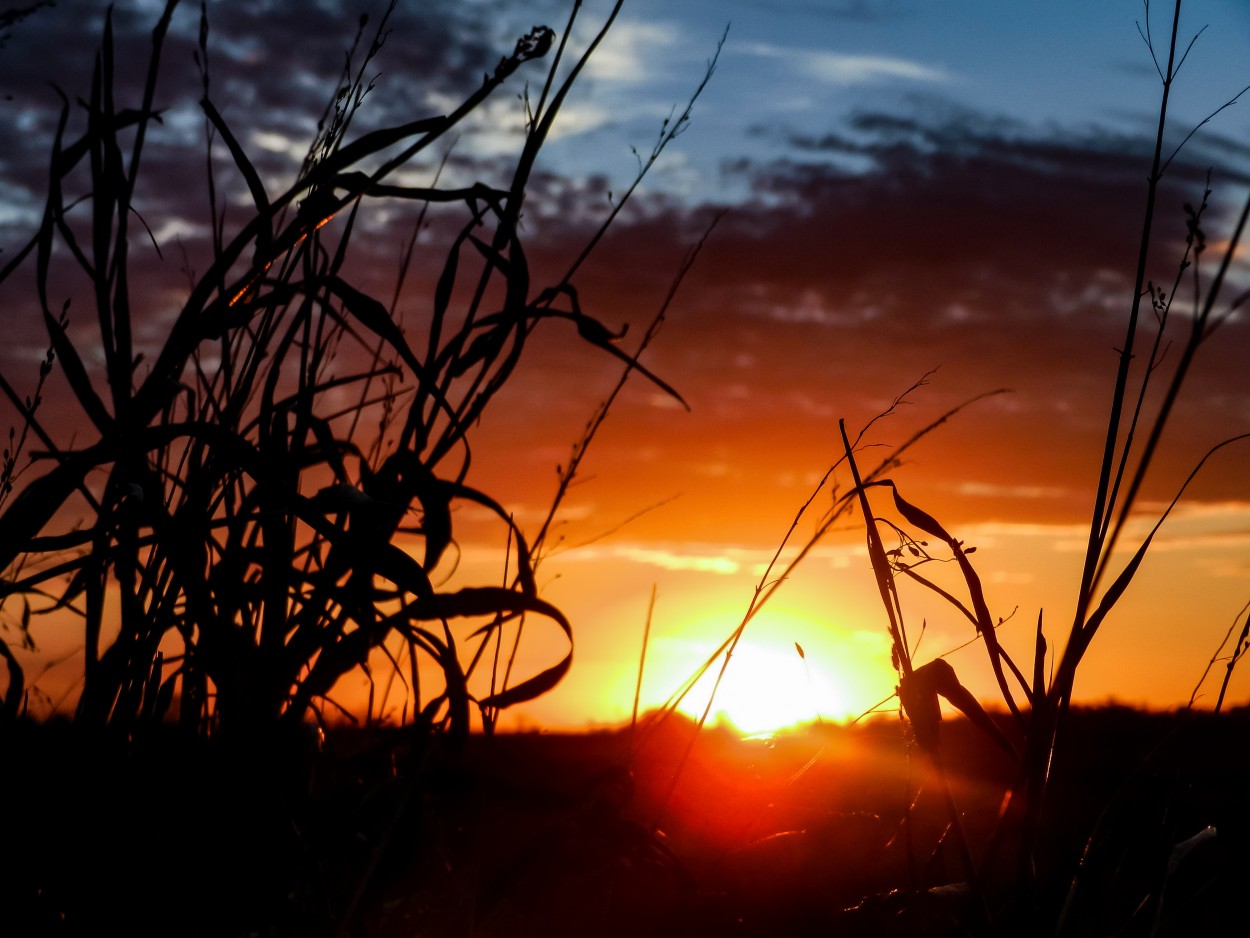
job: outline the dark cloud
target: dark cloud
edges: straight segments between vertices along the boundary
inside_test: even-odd
[[[816,16],[857,23],[883,23],[892,21],[909,14],[912,5],[905,0],[831,0],[831,2],[791,2],[794,11]],[[756,0],[755,6],[766,9],[775,5],[765,0]]]
[[[762,166],[743,161],[726,168],[729,173],[747,177],[755,201],[734,213],[732,223],[753,258],[757,279],[780,290],[817,288],[828,297],[874,294],[885,300],[923,288],[931,297],[995,307],[996,315],[1036,315],[1040,306],[1048,315],[1074,312],[1070,302],[1051,303],[1049,294],[1066,283],[1100,284],[1103,271],[1129,269],[1136,254],[1150,150],[1149,140],[1055,132],[1044,136],[1001,122],[930,123],[894,114],[861,113],[842,130],[817,137],[791,136],[795,155]],[[1172,245],[1185,233],[1181,204],[1200,201],[1206,172],[1193,163],[1177,161],[1169,170],[1160,200],[1159,229]],[[1216,174],[1226,190],[1246,177],[1237,172]],[[855,156],[867,169],[846,170],[843,156]]]
[[[384,3],[260,3],[209,5],[208,59],[212,99],[241,141],[261,135],[274,146],[285,137],[292,152],[252,148],[263,176],[291,176],[342,81],[347,54],[357,34],[362,34],[353,67],[359,69],[387,9]],[[502,14],[493,4],[445,2],[401,6],[389,19],[381,49],[365,69],[365,79],[375,86],[356,118],[356,133],[434,113],[472,92],[533,23]],[[95,60],[101,41],[105,4],[64,5],[40,11],[5,48],[0,59],[0,90],[7,96],[0,110],[0,137],[6,140],[0,174],[9,188],[5,201],[30,209],[41,202],[50,145],[57,123],[61,100],[51,85],[61,88],[71,104],[70,139],[86,124],[80,101],[88,97]],[[198,4],[180,4],[164,48],[156,106],[164,112],[164,126],[153,128],[151,150],[156,160],[162,147],[172,147],[171,160],[188,160],[181,148],[202,146],[201,78],[194,61],[198,28]],[[112,15],[118,107],[138,105],[158,11],[152,3],[132,2],[115,5]]]
[[[243,144],[272,197],[290,183],[318,132],[318,123],[343,82],[348,50],[356,46],[352,69],[360,69],[384,19],[386,3],[265,3],[209,5],[207,42],[211,97],[234,134]],[[62,101],[54,86],[63,90],[69,109],[66,143],[83,134],[94,65],[101,43],[106,4],[48,7],[26,21],[0,56],[0,81],[10,97],[0,105],[0,136],[7,144],[0,154],[0,249],[10,256],[36,229],[47,187],[48,164]],[[476,89],[520,35],[534,25],[490,3],[455,3],[448,1],[400,6],[387,21],[377,54],[364,68],[364,82],[372,86],[348,136],[442,112]],[[134,259],[149,282],[185,282],[179,267],[184,250],[191,268],[207,267],[209,204],[201,75],[196,62],[199,4],[179,4],[164,46],[155,103],[162,120],[149,128],[134,207],[167,253],[163,261],[145,244],[137,245]],[[150,57],[152,30],[163,4],[133,0],[115,5],[112,14],[116,107],[138,107]],[[249,200],[241,178],[219,136],[213,148],[216,191],[225,206],[227,231],[244,215]],[[499,160],[474,156],[471,142],[449,161],[448,172],[498,185],[507,180]],[[85,162],[67,184],[68,201],[90,189]],[[431,175],[442,150],[414,163]],[[491,130],[480,123],[461,129],[466,138]],[[71,212],[71,220],[85,217],[85,206]]]
[[[821,426],[831,439],[833,413],[862,423],[921,374],[939,369],[917,400],[932,414],[980,392],[1008,386],[1015,392],[966,413],[926,458],[951,478],[1008,478],[1056,492],[1080,492],[1077,474],[1095,464],[1126,314],[1130,306],[1150,149],[1149,139],[1032,131],[998,121],[945,123],[865,113],[838,134],[794,141],[798,156],[761,165],[741,160],[730,171],[749,177],[755,198],[727,214],[689,280],[657,356],[713,428],[710,438],[749,440],[751,451],[774,453],[777,463],[801,459]],[[1247,427],[1249,391],[1233,350],[1243,347],[1247,324],[1230,320],[1220,341],[1205,346],[1159,478],[1163,490],[1179,482],[1207,446]],[[604,273],[599,296],[638,295],[646,282],[655,293],[702,215],[685,211],[639,220],[616,234],[612,255],[627,274]],[[1159,200],[1150,278],[1171,284],[1186,233],[1182,203],[1201,200],[1206,170],[1191,159],[1172,164]],[[1208,235],[1228,229],[1228,196],[1244,176],[1218,172]],[[1087,495],[1066,503],[1038,502],[1036,517],[1081,515]],[[869,169],[851,172],[826,156],[848,152],[864,158]],[[1235,495],[1237,480],[1229,474],[1211,483],[1211,492]],[[1173,342],[1182,338],[1187,319],[1178,312],[1171,325]],[[1002,509],[965,498],[968,512]],[[1150,342],[1154,320],[1146,315],[1140,342]]]

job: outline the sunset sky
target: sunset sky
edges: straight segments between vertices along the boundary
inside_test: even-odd
[[[626,350],[655,313],[687,252],[723,210],[643,363],[682,393],[690,412],[644,380],[632,379],[590,452],[562,513],[559,548],[539,568],[543,594],[567,612],[576,630],[573,673],[552,693],[511,713],[511,726],[579,727],[628,719],[650,597],[655,597],[642,704],[662,703],[736,625],[796,513],[840,454],[839,417],[853,434],[926,375],[895,413],[867,431],[867,464],[960,402],[1001,388],[932,433],[892,475],[901,492],[978,551],[975,557],[1006,646],[1027,660],[1040,608],[1054,646],[1070,624],[1124,319],[1129,303],[1161,84],[1141,32],[1164,59],[1172,6],[1131,1],[884,0],[629,0],[565,107],[530,190],[524,234],[537,288],[563,271],[631,180],[670,113],[680,113],[725,38],[711,79],[680,133],[576,279],[584,309],[614,328],[627,323]],[[1224,634],[1250,598],[1250,448],[1223,449],[1189,490],[1077,680],[1080,698],[1172,707],[1185,703]],[[747,630],[717,707],[748,732],[801,718],[858,715],[893,691],[886,626],[856,515],[818,547]],[[290,181],[315,133],[361,11],[377,20],[386,4],[330,0],[208,4],[214,98],[275,192]],[[620,371],[615,362],[556,327],[538,336],[516,380],[479,428],[470,480],[508,506],[526,532],[537,530],[573,443]],[[40,219],[60,88],[85,97],[105,5],[82,2],[40,8],[7,31],[0,68],[0,263],[26,242]],[[537,23],[564,29],[567,2],[400,2],[358,125],[362,129],[448,111]],[[153,328],[186,287],[183,265],[205,255],[203,125],[194,63],[199,4],[185,3],[175,17],[158,101],[169,110],[148,154],[141,212],[165,254],[143,253]],[[1151,278],[1171,285],[1186,230],[1183,203],[1199,204],[1211,170],[1205,276],[1250,187],[1250,95],[1203,125],[1171,163],[1159,205]],[[1142,508],[1165,505],[1206,450],[1250,428],[1250,326],[1234,312],[1199,355],[1196,376],[1179,406]],[[1197,0],[1183,10],[1182,45],[1202,29],[1173,90],[1167,150],[1250,83],[1250,6],[1239,0]],[[521,137],[525,82],[535,94],[545,66],[531,62],[462,130],[441,182],[506,184]],[[30,379],[47,345],[22,277],[0,286],[0,372]],[[411,213],[373,218],[352,258],[362,282],[392,284]],[[973,639],[971,625],[930,598],[903,597],[921,662]],[[502,576],[502,533],[465,508],[457,518],[462,581],[497,582]],[[120,66],[134,84],[160,3],[130,0],[114,10]],[[410,333],[418,328],[442,261],[436,224],[399,305]],[[968,686],[992,701],[992,679],[975,644],[948,659]],[[537,625],[524,664],[541,669],[564,653]],[[573,45],[581,49],[611,5],[594,0],[580,14]],[[831,503],[826,488],[797,526],[789,558]],[[1250,672],[1233,681],[1231,702],[1250,698]],[[1250,272],[1242,264],[1225,296],[1245,291]],[[428,182],[441,151],[411,171]]]

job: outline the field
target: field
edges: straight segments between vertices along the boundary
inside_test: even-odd
[[[622,730],[576,735],[522,734],[471,738],[461,754],[448,753],[437,741],[418,752],[396,732],[333,734],[303,761],[260,752],[228,760],[165,737],[110,747],[82,740],[70,725],[23,726],[4,775],[6,935],[178,934],[183,935],[537,936],[542,935],[956,935],[985,931],[947,828],[945,805],[920,755],[907,749],[897,719],[885,717],[859,727],[818,726],[769,738],[740,740],[726,728],[705,729],[681,766],[694,726],[677,718],[637,735]],[[1063,934],[1186,935],[1231,933],[1243,916],[1241,887],[1250,871],[1250,764],[1244,745],[1250,715],[1150,714],[1112,707],[1077,711],[1052,789],[1038,896],[1003,896],[983,881],[977,891],[996,898],[992,928],[1001,934],[1032,934],[1032,925],[1056,921],[1079,855],[1085,852]],[[965,832],[979,859],[998,849],[1000,867],[1013,861],[1011,840],[992,838],[1012,765],[960,721],[942,728]],[[1187,853],[1174,847],[1208,828]]]

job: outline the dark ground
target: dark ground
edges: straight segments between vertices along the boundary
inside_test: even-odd
[[[1241,933],[1250,868],[1250,716],[1153,715],[1108,707],[1077,713],[1055,769],[1038,895],[1022,897],[1000,887],[1015,869],[1012,836],[993,838],[1003,794],[1015,771],[1009,759],[962,722],[944,724],[943,745],[952,791],[994,923],[988,928],[965,871],[939,783],[923,757],[908,752],[895,718],[852,729],[820,727],[767,740],[741,741],[723,730],[704,730],[673,783],[693,727],[675,718],[646,733],[532,734],[471,739],[457,755],[397,731],[334,733],[317,753],[306,744],[232,749],[165,738],[89,739],[72,726],[19,724],[0,735],[0,935],[425,936],[591,936],[936,935],[969,933],[1050,933],[1069,892],[1068,935],[1188,935]],[[1213,826],[1181,860],[1173,846]]]

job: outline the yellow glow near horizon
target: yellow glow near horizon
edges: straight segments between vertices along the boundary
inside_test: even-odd
[[[744,639],[734,653],[716,693],[711,710],[712,720],[726,719],[740,732],[751,734],[767,733],[820,719],[840,719],[846,715],[846,696],[837,679],[819,667],[815,667],[792,645],[790,651]],[[722,658],[699,683],[679,709],[696,718],[702,715]]]
[[[817,720],[841,722],[858,716],[890,694],[894,681],[885,640],[874,633],[839,628],[807,612],[778,608],[766,610],[751,622],[728,663],[709,712],[709,721],[726,720],[744,734],[766,733]],[[651,688],[666,684],[665,697],[688,679],[697,664],[713,651],[718,642],[708,642],[709,634],[722,641],[729,632],[722,620],[690,621],[677,635],[659,640],[649,664]],[[721,655],[680,703],[678,709],[695,719],[702,716],[724,660]]]

